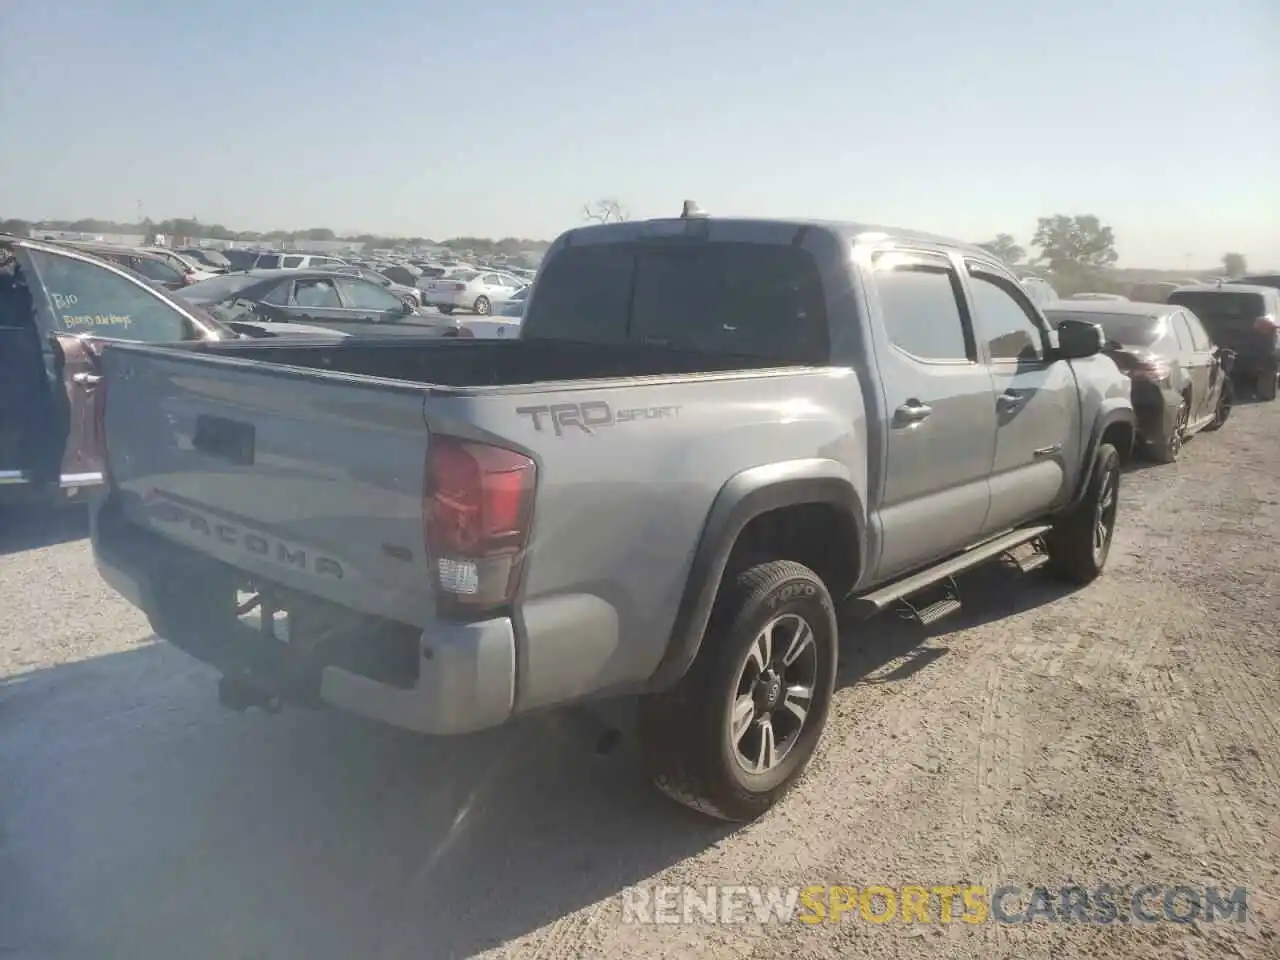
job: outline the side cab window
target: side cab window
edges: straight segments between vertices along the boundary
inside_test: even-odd
[[[967,320],[962,287],[954,265],[947,257],[937,254],[893,250],[876,254],[872,262],[873,283],[886,333],[893,347],[915,360],[927,363],[971,363],[977,359],[976,347]]]
[[[1205,353],[1212,352],[1214,348],[1212,340],[1199,321],[1192,313],[1184,313],[1193,345],[1197,352]]]
[[[989,359],[994,363],[1036,364],[1045,362],[1048,352],[1047,331],[1040,314],[1019,284],[977,261],[966,261],[969,289],[973,304],[974,322],[979,338],[985,345]]]
[[[52,315],[52,328],[61,332],[152,343],[173,343],[196,338],[197,332],[190,320],[175,307],[138,282],[102,264],[57,253],[32,249],[27,252],[46,293],[44,309]]]
[[[1180,352],[1189,353],[1195,351],[1194,343],[1185,313],[1179,311],[1173,315],[1172,326],[1177,339]]]

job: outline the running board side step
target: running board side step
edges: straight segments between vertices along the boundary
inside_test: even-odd
[[[1044,535],[1051,530],[1051,525],[1042,524],[1017,529],[981,544],[930,567],[864,595],[848,600],[844,608],[850,615],[864,619],[873,616],[912,595],[1005,554]],[[921,612],[929,611],[931,622],[959,608],[958,598],[953,594],[943,601],[925,608]],[[1047,561],[1047,555],[1038,553],[1029,558],[1026,566],[1018,564],[1022,570],[1034,569]],[[930,608],[945,603],[946,609],[934,610]]]

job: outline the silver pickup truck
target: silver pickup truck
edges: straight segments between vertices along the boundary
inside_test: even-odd
[[[837,618],[865,618],[893,606],[929,623],[961,606],[954,575],[999,557],[1085,584],[1102,571],[1115,527],[1120,468],[1135,435],[1128,380],[1104,354],[1100,328],[1075,320],[1051,330],[1012,274],[983,250],[929,235],[854,225],[710,218],[696,213],[682,218],[585,227],[563,234],[546,254],[518,340],[199,344],[184,348],[114,345],[105,352],[108,495],[94,515],[93,546],[104,579],[147,614],[157,634],[224,671],[224,693],[233,704],[322,703],[426,734],[463,734],[545,708],[638,693],[638,735],[655,783],[672,797],[713,816],[739,821],[761,814],[803,771],[825,724],[838,663]]]

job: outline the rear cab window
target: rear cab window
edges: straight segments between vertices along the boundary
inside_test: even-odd
[[[642,343],[692,351],[777,360],[786,363],[826,364],[830,360],[824,292],[818,268],[810,252],[788,245],[719,241],[703,242],[607,243],[564,248],[547,262],[525,322],[526,337],[601,343]]]

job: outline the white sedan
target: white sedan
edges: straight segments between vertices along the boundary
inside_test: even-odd
[[[481,316],[489,316],[492,312],[494,303],[507,300],[526,283],[522,280],[510,275],[494,271],[465,271],[451,276],[428,281],[423,288],[424,305],[438,308],[442,314],[450,314],[455,310],[467,310]]]

